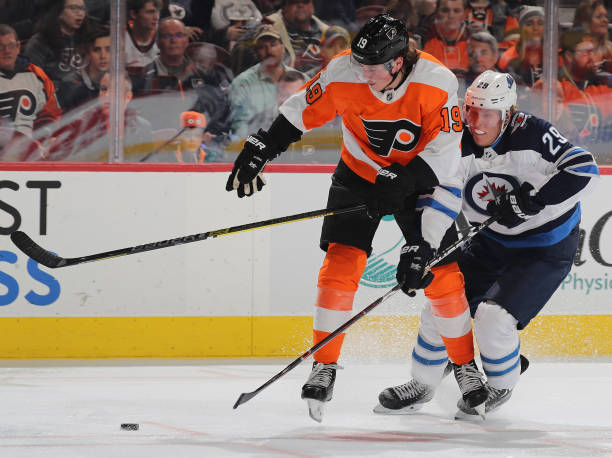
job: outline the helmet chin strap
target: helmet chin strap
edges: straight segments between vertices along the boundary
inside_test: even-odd
[[[399,69],[399,70],[394,73],[391,70],[392,64],[387,63],[385,66],[392,77],[392,80],[379,92],[384,92],[389,89],[390,86],[392,86],[396,79],[399,74],[403,72],[404,66],[402,65]],[[401,81],[398,85],[398,86],[402,84],[405,79],[408,73],[409,72],[405,72]]]

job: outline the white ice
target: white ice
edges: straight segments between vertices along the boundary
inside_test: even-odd
[[[241,392],[251,392],[285,367],[292,360],[225,360],[163,361],[53,362],[55,363],[5,363],[1,370],[0,457],[12,458],[29,457],[145,458],[224,457],[404,457],[591,457],[612,456],[612,364],[609,360],[580,362],[532,361],[509,402],[481,423],[453,421],[459,391],[451,375],[439,388],[434,400],[418,413],[404,416],[383,416],[372,413],[379,392],[386,387],[408,381],[409,367],[403,364],[345,363],[345,369],[338,372],[334,398],[326,407],[323,423],[319,424],[308,417],[305,401],[300,399],[300,388],[309,373],[310,362],[305,362],[235,410],[231,408]],[[139,431],[122,431],[120,423],[140,423]]]

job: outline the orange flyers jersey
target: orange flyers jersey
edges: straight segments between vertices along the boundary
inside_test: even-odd
[[[460,144],[462,132],[462,125],[457,96],[458,83],[454,74],[429,54],[420,52],[418,61],[404,82],[396,90],[388,90],[383,93],[372,90],[369,85],[360,81],[352,70],[350,60],[350,49],[333,58],[328,65],[281,106],[279,110],[294,126],[304,132],[323,125],[337,116],[342,118],[343,143],[341,150],[341,158],[356,174],[371,182],[375,181],[378,170],[393,163],[407,164],[418,154],[435,173],[441,183],[448,177],[452,176],[460,161]]]

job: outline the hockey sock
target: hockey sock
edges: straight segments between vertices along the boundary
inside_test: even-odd
[[[425,294],[430,301],[435,322],[441,337],[444,342],[449,357],[453,363],[461,365],[474,359],[474,349],[471,318],[468,304],[464,290],[465,285],[463,276],[458,267],[457,263],[453,263],[431,269],[434,274],[434,280],[425,290]]]
[[[499,305],[494,303],[483,302],[479,304],[474,317],[474,329],[481,356],[482,364],[488,383],[493,387],[499,389],[512,389],[518,381],[521,369],[520,356],[520,341],[517,329],[517,320],[509,313]]]
[[[350,319],[353,306],[353,299],[366,264],[367,258],[365,251],[351,246],[335,243],[331,243],[328,248],[327,253],[319,274],[318,285],[318,290],[313,327],[313,340],[315,344],[321,341],[337,328]],[[314,359],[319,362],[327,364],[338,361],[345,333],[341,333],[325,346],[315,353]]]

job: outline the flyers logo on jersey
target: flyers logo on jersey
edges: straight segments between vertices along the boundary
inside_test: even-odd
[[[36,99],[33,93],[25,89],[5,92],[0,94],[0,117],[7,118],[14,122],[16,118],[18,110],[22,115],[27,116],[33,115],[36,111],[37,106]]]
[[[406,119],[391,121],[368,120],[362,119],[362,121],[372,149],[375,153],[383,157],[388,157],[392,150],[404,152],[408,152],[415,148],[419,141],[422,127]]]

